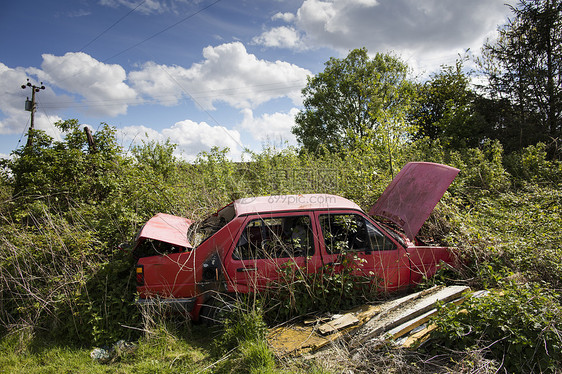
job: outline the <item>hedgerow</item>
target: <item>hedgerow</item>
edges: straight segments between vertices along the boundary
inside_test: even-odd
[[[60,142],[38,132],[32,149],[18,149],[11,160],[3,161],[0,182],[0,325],[3,336],[24,330],[33,332],[27,336],[42,335],[86,345],[111,343],[120,338],[134,339],[142,328],[142,318],[134,303],[133,258],[116,246],[130,240],[145,221],[159,211],[198,219],[240,197],[294,193],[331,193],[347,197],[367,210],[403,165],[410,161],[432,161],[457,167],[462,170],[422,231],[438,243],[456,246],[464,263],[455,274],[456,278],[476,288],[502,287],[506,277],[529,283],[530,291],[538,283],[545,289],[560,289],[562,284],[561,221],[561,163],[546,159],[544,147],[539,144],[506,156],[499,143],[488,141],[477,148],[452,150],[426,138],[396,146],[390,160],[386,151],[365,143],[350,150],[312,154],[299,149],[267,146],[260,152],[245,152],[241,163],[226,158],[227,151],[216,148],[202,153],[192,164],[176,159],[172,143],[144,142],[127,153],[118,146],[112,128],[103,124],[95,135],[97,150],[91,150],[77,120],[58,123],[66,135]],[[324,280],[296,278],[277,300],[282,309],[274,316],[286,318],[317,308],[328,310],[349,306],[330,304],[356,280],[332,278],[326,271]],[[547,301],[556,307],[560,297],[553,292]],[[512,309],[522,318],[531,311]],[[514,304],[523,298],[509,291]],[[320,297],[305,299],[298,295],[311,293]],[[548,329],[547,320],[538,319],[538,325]],[[446,323],[454,324],[457,317],[451,317]],[[358,295],[356,302],[362,302],[364,294]],[[509,328],[509,321],[500,322]]]

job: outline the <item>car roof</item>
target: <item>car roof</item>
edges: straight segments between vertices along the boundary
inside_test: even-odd
[[[362,210],[357,204],[343,197],[329,194],[301,194],[297,195],[279,195],[255,197],[238,199],[233,202],[234,208],[237,216],[258,213],[268,213],[294,211],[325,210],[345,209]]]

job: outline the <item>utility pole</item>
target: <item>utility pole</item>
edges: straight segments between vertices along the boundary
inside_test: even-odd
[[[32,91],[32,97],[31,102],[28,97],[25,103],[25,110],[31,112],[30,128],[28,133],[28,137],[26,145],[26,148],[30,147],[33,142],[34,118],[34,113],[36,109],[35,97],[35,93],[45,89],[45,87],[41,81],[40,86],[32,85],[27,78],[27,83],[21,86],[22,89],[26,89],[27,87],[31,87]]]

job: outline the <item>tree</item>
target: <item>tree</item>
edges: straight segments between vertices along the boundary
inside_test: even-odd
[[[366,48],[352,50],[345,59],[331,58],[325,65],[325,70],[313,77],[309,77],[307,85],[302,91],[304,98],[304,108],[295,118],[296,125],[292,130],[300,144],[310,152],[319,152],[324,148],[330,152],[354,147],[357,141],[367,138],[384,142],[390,130],[403,123],[412,95],[412,83],[407,79],[408,69],[406,64],[392,55],[377,53],[371,60]]]
[[[509,99],[516,109],[520,148],[539,141],[551,142],[562,135],[562,2],[558,0],[520,0],[518,7],[510,7],[515,17],[499,30],[498,40],[486,43],[483,50],[482,66],[489,79],[489,87],[493,98]]]
[[[472,89],[469,76],[463,70],[463,63],[460,59],[454,66],[443,66],[440,72],[435,74],[426,82],[418,87],[418,93],[409,119],[415,124],[415,138],[427,137],[434,140],[439,138],[444,145],[452,148],[477,147],[486,136],[486,122],[478,111],[475,105],[480,96]]]
[[[61,207],[71,200],[87,201],[93,199],[103,199],[109,192],[111,185],[108,181],[117,173],[115,165],[121,161],[121,150],[115,140],[115,130],[106,124],[94,134],[91,140],[96,144],[96,152],[90,149],[86,133],[82,129],[76,119],[56,122],[55,126],[61,130],[64,135],[63,141],[56,141],[44,132],[40,130],[33,130],[34,141],[32,145],[20,148],[13,152],[13,159],[4,161],[1,165],[13,176],[14,197],[21,198],[56,200]]]

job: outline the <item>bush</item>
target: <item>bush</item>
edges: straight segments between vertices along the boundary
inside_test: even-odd
[[[453,350],[467,350],[484,349],[488,351],[490,356],[498,362],[502,362],[508,372],[522,373],[555,372],[562,363],[562,334],[558,329],[562,322],[562,306],[557,299],[560,296],[538,286],[529,284],[523,285],[505,284],[504,290],[492,291],[489,295],[478,298],[470,298],[460,305],[449,304],[441,308],[434,322],[438,327],[432,334],[434,341],[431,347],[442,353],[441,345]]]
[[[521,151],[510,154],[505,161],[506,167],[513,176],[515,182],[521,185],[524,181],[536,183],[556,185],[562,182],[562,162],[555,160],[548,160],[547,157],[546,145],[543,143],[537,143],[521,150]]]
[[[219,354],[223,354],[237,347],[244,342],[259,342],[264,340],[267,328],[262,316],[260,309],[252,305],[248,302],[238,302],[231,311],[227,313],[226,318],[223,323],[223,332],[220,338],[215,341],[214,346],[215,353]]]
[[[290,261],[284,264],[280,269],[280,279],[273,284],[260,297],[263,302],[266,320],[270,323],[285,321],[293,317],[306,315],[310,313],[337,312],[354,307],[381,296],[380,292],[377,287],[377,282],[370,277],[355,275],[356,271],[361,265],[353,254],[341,254],[341,265],[326,265],[315,273],[308,273]]]
[[[223,373],[236,373],[240,372],[251,373],[269,373],[275,371],[275,358],[267,343],[266,339],[267,327],[262,316],[261,310],[250,297],[238,301],[229,312],[226,312],[226,318],[223,323],[222,328],[222,333],[213,343],[213,351],[216,357],[229,357],[229,361],[223,361],[219,358],[220,364],[217,365],[216,372]]]
[[[1,208],[0,243],[4,249],[0,254],[0,323],[5,333],[26,326],[69,341],[83,343],[99,343],[132,336],[131,330],[123,329],[120,324],[133,325],[139,321],[137,307],[133,305],[135,286],[133,279],[133,258],[114,247],[118,244],[132,238],[137,228],[158,211],[174,211],[182,198],[176,193],[177,165],[172,155],[174,147],[168,143],[163,144],[147,143],[134,149],[134,159],[123,152],[117,145],[114,129],[104,124],[94,135],[96,148],[89,147],[84,133],[75,119],[55,124],[65,133],[63,141],[56,141],[40,131],[34,132],[33,147],[18,149],[10,160],[3,160],[1,193],[13,192],[12,198],[4,200]]]

